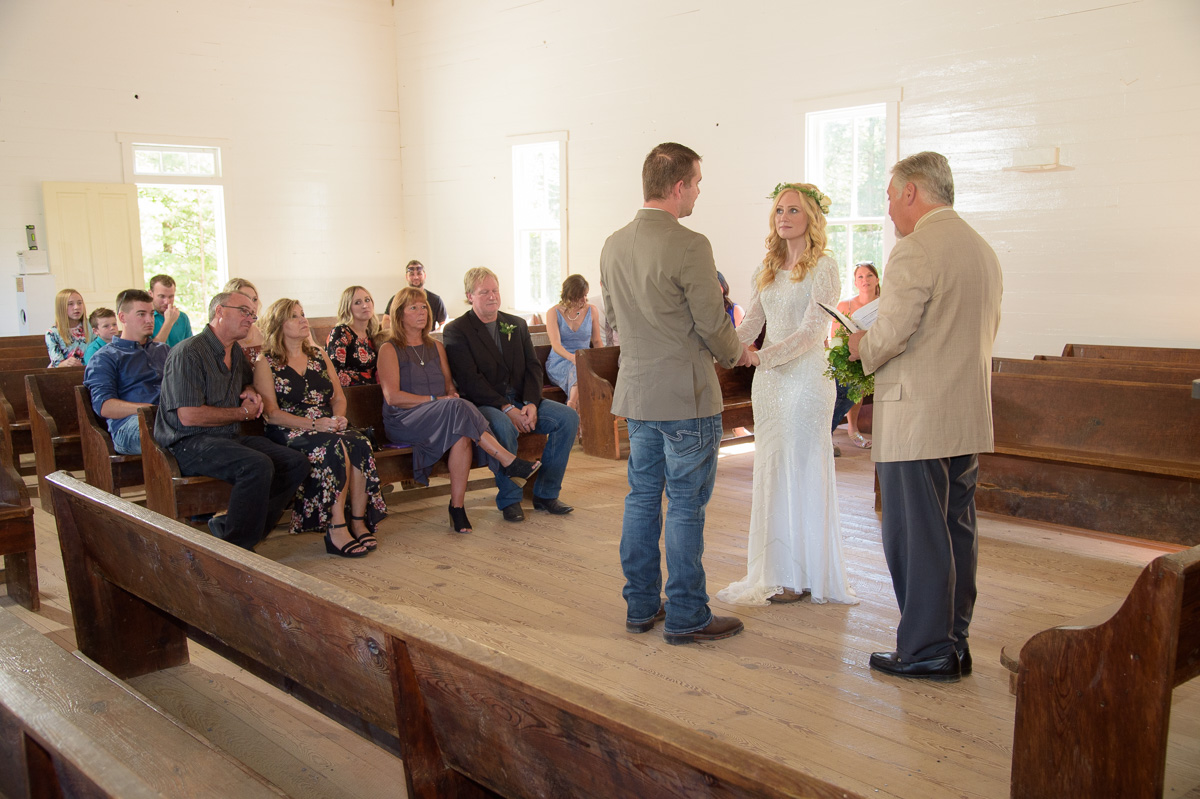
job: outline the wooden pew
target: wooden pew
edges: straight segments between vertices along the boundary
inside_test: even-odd
[[[42,361],[41,365],[46,366],[49,362],[49,358],[47,349],[44,343],[37,345],[23,345],[11,346],[0,348],[0,360],[29,359],[36,359]]]
[[[612,414],[613,392],[617,378],[620,350],[619,345],[583,350],[577,353],[577,372],[578,376],[580,425],[583,450],[588,454],[597,457],[611,459],[621,459],[628,456],[628,434],[624,419]]]
[[[620,346],[611,346],[578,351],[577,355],[582,441],[584,450],[587,454],[602,458],[619,459],[628,456],[628,437],[624,420],[612,414],[613,393],[619,370]],[[725,432],[732,432],[736,428],[753,428],[753,417],[751,391],[754,367],[734,367],[728,370],[717,365],[716,370],[723,396],[722,425]],[[738,438],[726,437],[722,442],[731,443],[752,440],[747,437]]]
[[[1178,384],[1190,383],[1192,379],[1200,377],[1200,366],[1172,365],[1158,365],[1140,362],[1091,358],[1057,357],[1052,359],[1040,355],[1032,360],[994,357],[992,361],[992,371],[1016,374],[1034,374],[1118,381]]]
[[[3,452],[0,458],[0,555],[4,555],[4,575],[9,597],[35,612],[40,608],[40,600],[36,559],[36,542],[33,518],[34,510],[31,505],[29,496],[23,481],[11,464],[7,453]]]
[[[187,663],[189,634],[214,643],[259,674],[308,693],[329,709],[370,730],[404,759],[408,797],[485,796],[694,797],[845,797],[847,792],[747,750],[736,750],[672,720],[430,625],[408,615],[230,545],[58,473],[50,477],[79,650],[121,679]]]
[[[25,382],[26,375],[52,373],[59,370],[47,368],[43,365],[39,367],[4,371],[0,371],[0,432],[11,455],[9,459],[19,473],[36,473],[32,468],[22,470],[20,459],[22,455],[34,453]]]
[[[310,334],[318,347],[323,351],[327,343],[329,334],[338,323],[337,316],[329,316],[327,317],[309,317],[308,319],[310,326]]]
[[[1109,381],[1000,372],[991,375],[995,452],[981,454],[976,502],[979,510],[1108,532],[1191,545],[1200,544],[1200,404],[1191,399],[1189,386],[1157,383]]]
[[[534,347],[535,354],[542,366],[542,371],[543,385],[542,394],[543,398],[566,404],[568,394],[551,381],[548,371],[546,371],[546,362],[552,350],[551,344],[540,345]]]
[[[1146,347],[1091,344],[1069,344],[1065,345],[1062,353],[1064,357],[1131,360],[1164,364],[1177,364],[1200,365],[1200,349],[1187,348]]]
[[[277,799],[284,794],[211,744],[184,728],[125,685],[43,636],[8,611],[0,608],[0,795],[11,797],[75,797],[123,799],[270,797]]]
[[[0,350],[16,347],[26,347],[40,344],[45,351],[45,338],[44,334],[31,334],[29,335],[5,336],[0,338]]]
[[[26,393],[35,458],[40,502],[43,510],[52,513],[52,508],[45,492],[45,476],[58,469],[83,470],[82,446],[80,441],[79,422],[74,395],[74,388],[83,382],[84,369],[52,369],[45,373],[30,374],[25,376]]]
[[[141,462],[146,493],[146,507],[162,515],[184,522],[193,516],[216,513],[227,509],[232,485],[221,480],[204,476],[183,476],[174,456],[158,444],[153,435],[157,406],[139,408],[138,413],[139,433],[142,451]],[[261,425],[256,431],[261,435]]]
[[[105,420],[96,414],[92,405],[90,390],[86,385],[75,386],[76,404],[84,469],[88,483],[110,493],[119,495],[122,488],[144,485],[141,456],[119,454],[115,449]]]
[[[1011,787],[1013,797],[1107,796],[1129,798],[1162,797],[1172,690],[1200,674],[1200,546],[1181,552],[1157,558],[1145,568],[1122,605],[1104,616],[1042,631],[1019,647],[1019,659],[1004,664],[1016,672],[1017,705],[1014,729]]]
[[[39,356],[30,356],[7,358],[0,353],[0,371],[7,371],[27,369],[44,368],[48,367],[49,362],[49,358],[47,354],[43,353]],[[68,372],[73,369],[82,370],[83,366],[77,367],[60,367]]]

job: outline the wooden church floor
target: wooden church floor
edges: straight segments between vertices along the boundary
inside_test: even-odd
[[[879,517],[874,513],[870,453],[853,447],[839,429],[838,489],[846,560],[860,604],[854,606],[797,604],[753,609],[713,603],[714,612],[743,617],[747,631],[722,642],[677,647],[664,644],[660,628],[644,636],[625,633],[618,550],[626,465],[573,453],[561,497],[577,509],[565,518],[527,510],[524,524],[504,523],[494,505],[494,490],[468,493],[467,507],[476,531],[466,536],[450,533],[445,496],[396,505],[382,528],[380,549],[368,558],[349,560],[326,556],[319,535],[272,535],[258,553],[671,718],[735,747],[750,749],[865,796],[926,797],[1008,797],[1014,706],[999,656],[1002,645],[1123,597],[1144,565],[1171,546],[995,517],[980,518],[979,596],[971,635],[974,675],[949,686],[878,676],[866,667],[870,652],[892,648],[898,613],[880,546]],[[399,762],[374,755],[346,732],[209,653],[198,652],[180,673],[140,678],[136,686],[204,734],[236,737],[245,731],[212,733],[214,725],[266,729],[258,770],[299,796],[395,795]],[[753,453],[746,445],[723,450],[713,499],[708,507],[705,560],[711,594],[744,574]],[[1175,690],[1165,796],[1200,797],[1200,679]],[[44,604],[41,614],[28,614],[5,598],[1,602],[70,649],[74,644],[52,518],[38,511],[39,565]]]

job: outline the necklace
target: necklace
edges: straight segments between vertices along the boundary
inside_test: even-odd
[[[564,313],[570,321],[574,321],[578,320],[583,313],[587,305],[579,308],[577,312],[573,316],[569,311],[564,308]]]
[[[410,344],[408,347],[413,350],[414,354],[419,361],[422,368],[425,364],[425,361],[420,353],[415,346]]]

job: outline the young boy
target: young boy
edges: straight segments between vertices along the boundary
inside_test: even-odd
[[[114,311],[101,307],[93,311],[89,316],[89,322],[92,328],[94,339],[86,349],[83,356],[85,366],[100,348],[111,342],[113,338],[118,332],[118,326],[117,317]]]

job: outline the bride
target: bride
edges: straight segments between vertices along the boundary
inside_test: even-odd
[[[829,424],[835,397],[835,384],[824,375],[826,364],[823,344],[829,328],[829,316],[817,303],[837,304],[841,285],[835,261],[826,254],[826,214],[831,200],[814,186],[802,183],[777,185],[773,197],[766,256],[755,276],[751,307],[737,331],[743,343],[753,342],[766,325],[762,349],[751,355],[756,369],[752,390],[755,436],[754,474],[746,577],[716,594],[719,601],[747,605],[798,601],[811,592],[811,602],[857,603],[843,560]]]

